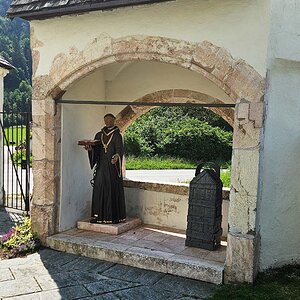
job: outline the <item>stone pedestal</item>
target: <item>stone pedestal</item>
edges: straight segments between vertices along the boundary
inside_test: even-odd
[[[141,225],[142,223],[140,219],[138,218],[127,218],[126,221],[116,224],[105,224],[91,223],[90,224],[89,219],[77,222],[77,228],[79,229],[92,231],[109,234],[116,235],[120,234],[135,228]]]

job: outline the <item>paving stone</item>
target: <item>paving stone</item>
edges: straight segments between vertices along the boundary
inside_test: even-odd
[[[0,298],[9,297],[25,294],[27,294],[40,291],[41,290],[36,281],[32,278],[28,277],[28,278],[12,280],[0,282]]]
[[[177,296],[177,294],[175,293],[164,290],[157,290],[152,288],[154,287],[150,287],[140,286],[142,287],[138,287],[129,289],[123,291],[119,291],[114,293],[118,298],[116,299],[133,300],[141,299],[146,300],[169,300],[167,299],[174,300]]]
[[[82,270],[80,271],[92,270],[96,268],[102,262],[96,259],[93,259],[85,257],[78,257],[77,259],[73,260],[62,266],[62,267],[64,271],[75,270]]]
[[[9,280],[13,280],[14,278],[10,270],[11,269],[2,269],[0,272],[0,282]]]
[[[75,272],[71,271],[73,272],[68,272],[56,273],[52,275],[48,274],[48,275],[37,276],[36,279],[39,284],[43,290],[57,289],[58,288],[64,287],[81,284],[90,283],[107,278],[101,275],[93,273],[76,271]]]
[[[103,279],[103,280],[88,284],[83,285],[87,288],[88,291],[94,295],[101,294],[109,292],[121,290],[130,288],[131,287],[139,286],[139,284],[135,283],[125,282],[120,280],[114,279]]]
[[[6,269],[9,268],[13,266],[18,266],[28,264],[32,263],[31,262],[28,258],[29,257],[22,257],[18,258],[10,259],[0,260],[0,272],[2,272],[2,269]]]
[[[40,251],[40,257],[42,262],[46,267],[50,267],[54,268],[59,267],[59,268],[64,265],[78,258],[78,256],[76,255],[63,252],[56,251],[45,249],[47,250],[44,250]]]
[[[115,265],[116,264],[111,262],[99,260],[99,265],[92,270],[92,271],[97,273],[101,273]]]
[[[10,268],[15,278],[22,278],[25,276],[31,276],[31,277],[35,276],[44,275],[49,273],[49,270],[41,263],[37,263],[35,264],[27,264],[19,266],[14,266]]]
[[[121,265],[116,265],[102,273],[102,275],[109,277],[127,281],[139,283],[147,285],[149,285],[153,284],[163,277],[165,274],[157,272],[146,270],[144,270],[132,267]]]
[[[90,296],[90,293],[82,286],[71,286],[73,287],[69,287],[48,291],[44,291],[36,293],[25,295],[23,295],[11,298],[5,298],[3,299],[16,300],[48,300],[75,299],[81,299],[81,298]]]
[[[211,295],[215,288],[216,287],[212,284],[206,283],[195,280],[185,278],[181,278],[176,276],[169,275],[167,275],[160,280],[153,286],[157,289],[167,290],[170,291],[175,292],[182,295],[188,296],[203,297],[201,298],[207,297]]]

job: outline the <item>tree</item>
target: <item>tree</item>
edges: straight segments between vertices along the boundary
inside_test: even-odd
[[[5,86],[4,101],[4,111],[31,111],[31,79],[32,71],[31,67],[32,63],[30,47],[30,39],[29,26],[28,22],[17,18],[11,20],[6,17],[6,13],[12,0],[1,0],[0,7],[0,55],[10,62],[16,69],[11,71],[4,79]],[[9,120],[4,120],[7,125]]]

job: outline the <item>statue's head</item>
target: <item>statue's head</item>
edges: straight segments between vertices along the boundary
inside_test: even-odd
[[[109,113],[105,115],[104,118],[105,125],[108,127],[113,127],[115,125],[115,121],[116,119],[114,115],[110,113]]]

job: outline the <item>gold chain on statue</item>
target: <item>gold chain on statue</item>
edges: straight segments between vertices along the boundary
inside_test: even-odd
[[[103,132],[101,135],[101,140],[105,153],[107,153],[108,148],[111,141],[113,137],[113,133],[107,143],[105,144],[103,140]]]

